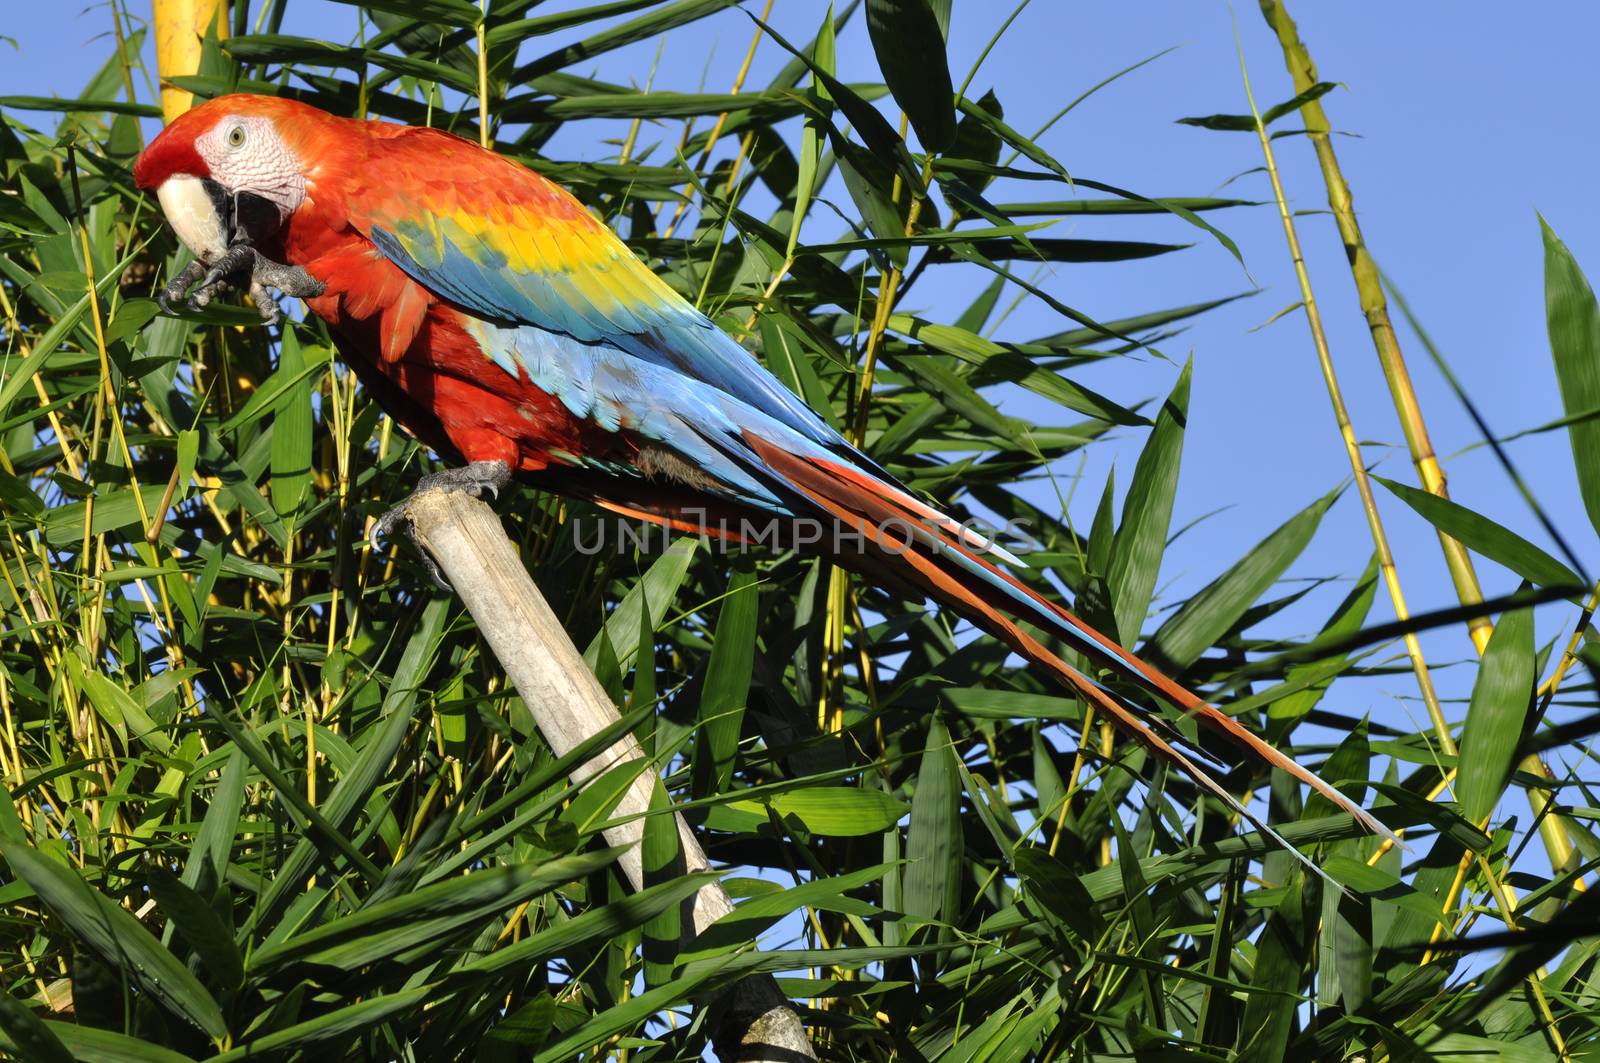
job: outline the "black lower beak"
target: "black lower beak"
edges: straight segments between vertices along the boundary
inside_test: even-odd
[[[234,195],[232,215],[230,221],[230,243],[245,243],[253,246],[268,237],[280,227],[282,219],[278,206],[273,202],[248,192],[241,192]]]
[[[271,235],[281,224],[282,219],[277,205],[271,201],[248,192],[231,193],[218,182],[208,178],[202,180],[202,186],[215,211],[230,246],[241,244],[253,245]]]

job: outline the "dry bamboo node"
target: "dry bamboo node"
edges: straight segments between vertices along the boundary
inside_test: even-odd
[[[438,564],[523,700],[552,750],[560,757],[621,718],[534,583],[490,506],[459,491],[420,490],[405,505],[418,540]],[[731,1063],[794,1063],[815,1058],[804,1026],[769,974],[744,979],[711,1001],[713,1040],[720,1058]],[[604,831],[607,844],[626,848],[618,862],[622,873],[635,891],[644,887],[641,845],[655,780],[653,771],[639,774],[614,812],[623,822]],[[685,938],[693,937],[734,908],[720,882],[704,885],[693,899],[692,928],[685,926]],[[574,783],[580,783],[624,761],[646,756],[630,734],[571,772]],[[682,816],[675,815],[685,867],[689,873],[709,869],[709,860]]]

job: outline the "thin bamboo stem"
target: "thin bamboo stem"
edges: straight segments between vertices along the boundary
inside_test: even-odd
[[[1374,544],[1379,564],[1397,619],[1403,623],[1410,618],[1393,557],[1333,362],[1318,306],[1269,137],[1258,111],[1240,53],[1246,92],[1292,260],[1316,354]],[[1440,748],[1448,755],[1456,754],[1456,746],[1438,699],[1426,661],[1415,633],[1409,631],[1403,639]]]
[[[1331,127],[1320,99],[1310,99],[1299,108],[1326,184],[1329,205],[1337,225],[1369,331],[1423,489],[1441,498],[1449,498],[1446,476],[1437,458],[1392,320],[1378,270],[1366,244],[1353,205],[1351,190],[1340,168],[1330,132]],[[1264,18],[1279,40],[1296,94],[1305,93],[1320,80],[1314,62],[1282,0],[1258,0]],[[1458,541],[1439,530],[1438,537],[1458,599],[1464,605],[1477,605],[1484,599],[1470,552]],[[1559,817],[1544,814],[1549,801],[1543,793],[1531,790],[1526,793],[1554,868],[1568,866],[1574,853],[1569,834]],[[1469,633],[1480,656],[1485,650],[1494,625],[1489,617],[1481,615],[1468,620]],[[1552,778],[1549,770],[1537,756],[1529,755],[1518,768],[1542,779]]]
[[[743,61],[732,84],[730,95],[737,95],[741,92],[764,33],[764,25],[770,17],[775,0],[767,0],[748,47]],[[729,112],[725,111],[719,114],[709,134],[704,148],[693,169],[696,174],[706,166],[729,117]],[[669,239],[675,231],[688,207],[689,202],[686,186],[684,198],[680,201],[667,225],[664,236]],[[693,124],[692,118],[684,131],[683,143],[687,143]],[[740,159],[748,149],[749,142],[748,138],[741,144]]]

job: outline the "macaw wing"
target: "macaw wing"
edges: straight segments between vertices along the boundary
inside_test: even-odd
[[[486,320],[509,325],[530,325],[586,343],[608,343],[640,359],[674,370],[737,399],[827,448],[860,457],[853,447],[739,345],[642,263],[624,243],[564,189],[519,165],[438,130],[416,129],[375,143],[365,188],[350,200],[351,219],[381,253],[430,292]],[[399,173],[405,179],[387,183],[381,175]]]
[[[663,447],[679,460],[668,466],[679,480],[692,477],[695,487],[724,499],[783,516],[793,516],[782,479],[752,468],[753,457],[746,439],[753,436],[797,453],[840,460],[831,451],[736,397],[675,369],[639,358],[605,341],[585,341],[535,325],[502,324],[470,318],[465,327],[488,357],[513,376],[524,378],[558,401],[575,417],[609,434],[629,439],[638,453],[625,446],[607,454],[551,454],[557,460],[575,467],[595,467],[613,475],[643,479],[655,477]]]

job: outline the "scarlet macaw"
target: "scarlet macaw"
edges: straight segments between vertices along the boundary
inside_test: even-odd
[[[693,531],[754,516],[817,521],[866,535],[866,548],[836,559],[890,585],[924,593],[960,613],[1048,672],[1262,829],[1267,829],[1180,747],[1183,738],[1168,722],[1079,672],[1028,632],[1023,622],[1049,631],[1155,697],[1165,698],[1330,799],[1369,830],[1391,836],[1387,828],[1317,776],[1010,574],[1011,557],[912,494],[842,436],[651,270],[565,190],[510,160],[440,130],[342,118],[288,99],[229,94],[178,117],[140,156],[133,171],[138,187],[155,192],[168,220],[199,261],[170,284],[163,298],[180,298],[199,280],[190,302],[205,303],[222,279],[247,270],[253,296],[270,319],[276,311],[263,285],[297,296],[328,325],[341,353],[381,404],[417,439],[466,466],[435,475],[437,484],[494,491],[514,472],[615,510]]]

